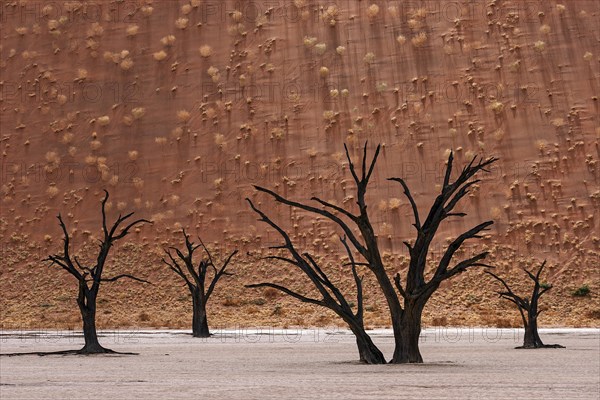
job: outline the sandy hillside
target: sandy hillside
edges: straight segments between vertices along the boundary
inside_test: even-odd
[[[367,139],[371,153],[376,143],[384,145],[367,199],[390,272],[405,270],[407,253],[401,242],[414,236],[409,205],[398,186],[385,178],[405,177],[423,211],[438,191],[445,160],[451,150],[461,166],[476,155],[501,159],[460,207],[469,217],[447,223],[433,251],[433,261],[449,238],[487,218],[497,221],[487,237],[466,252],[487,248],[498,272],[516,281],[524,277],[518,269],[548,258],[547,280],[556,284],[541,322],[548,325],[599,326],[600,212],[600,45],[600,3],[593,1],[495,1],[475,4],[465,1],[205,1],[2,1],[0,32],[1,113],[0,324],[6,328],[53,326],[66,328],[80,324],[72,299],[74,282],[55,269],[48,269],[39,260],[60,248],[61,238],[55,215],[62,211],[83,260],[89,260],[99,231],[99,201],[104,187],[111,191],[110,214],[131,210],[156,222],[133,234],[116,249],[110,269],[133,272],[154,282],[153,287],[121,282],[101,291],[101,326],[188,326],[190,303],[175,278],[160,264],[161,246],[179,244],[181,227],[201,236],[221,254],[238,247],[237,274],[210,305],[213,325],[327,325],[334,318],[307,306],[298,308],[273,292],[244,291],[242,284],[272,278],[300,289],[307,286],[291,270],[266,265],[259,257],[280,238],[258,223],[243,199],[248,196],[288,229],[300,247],[315,253],[344,282],[338,261],[341,251],[335,227],[272,202],[252,189],[253,183],[267,186],[297,200],[315,195],[352,209],[355,195],[342,147],[346,142],[355,158]],[[427,324],[516,325],[518,314],[495,298],[491,281],[475,271],[446,285],[428,308]],[[375,289],[366,294],[367,322],[375,327],[388,325],[384,303]],[[591,296],[575,298],[570,293],[587,283]]]

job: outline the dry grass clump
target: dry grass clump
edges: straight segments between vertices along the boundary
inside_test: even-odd
[[[176,29],[177,28],[183,30],[187,28],[189,21],[187,18],[185,18],[181,17],[183,18],[178,18],[175,22]]]
[[[335,117],[336,115],[334,111],[332,110],[327,110],[323,112],[323,119],[331,123],[335,121]]]
[[[380,10],[378,5],[376,4],[371,4],[367,9],[367,11],[366,12],[369,19],[375,19],[378,15]]]
[[[271,139],[280,140],[281,140],[284,138],[285,134],[285,130],[279,127],[275,127],[277,128],[274,128],[270,131],[270,135]]]
[[[323,55],[326,51],[327,47],[325,43],[318,43],[314,45],[314,52],[318,55]]]
[[[216,145],[220,148],[222,148],[226,146],[226,139],[224,135],[219,133],[217,134],[215,134],[214,139]]]
[[[305,36],[303,39],[303,43],[305,47],[310,48],[314,46],[317,42],[317,38],[315,37],[311,37]]]
[[[162,61],[167,58],[167,54],[165,51],[161,50],[160,51],[153,53],[153,58],[157,61]]]
[[[106,115],[97,118],[96,121],[100,126],[105,126],[109,124],[110,122],[110,117]]]
[[[174,194],[170,196],[167,201],[170,206],[174,206],[178,204],[180,200],[180,198],[178,195]]]
[[[230,14],[231,17],[234,22],[239,23],[241,22],[243,18],[243,13],[237,9]]]
[[[138,177],[134,177],[132,180],[134,186],[137,190],[141,190],[143,188],[144,184],[144,180]]]
[[[536,51],[541,53],[545,51],[546,44],[545,42],[540,40],[541,41],[536,41],[534,44],[534,48]]]
[[[120,67],[121,69],[126,71],[131,69],[133,67],[134,63],[132,59],[131,58],[127,58],[120,63]]]
[[[189,14],[192,10],[192,5],[190,4],[183,4],[181,8],[181,13],[185,15]]]
[[[60,165],[61,159],[57,152],[53,151],[50,151],[45,154],[45,158],[47,163],[44,168],[46,172],[51,172],[57,169]]]
[[[321,67],[319,71],[319,75],[323,78],[327,77],[329,74],[329,69],[327,67],[323,66],[324,67]]]
[[[156,137],[155,139],[155,143],[159,145],[163,145],[167,143],[167,138],[163,137]]]
[[[168,47],[172,46],[175,42],[176,41],[176,37],[173,35],[168,35],[160,39],[161,44]]]
[[[583,57],[584,60],[589,62],[592,61],[593,55],[592,53],[588,51],[588,52],[585,53]]]
[[[509,65],[509,70],[512,72],[517,72],[520,70],[521,66],[521,60],[517,60],[510,64]]]
[[[133,150],[128,152],[128,157],[131,161],[135,161],[137,160],[139,156],[139,152],[137,150]]]
[[[342,46],[338,46],[336,49],[336,53],[341,56],[346,52],[346,47]]]
[[[497,115],[501,114],[504,110],[504,104],[498,101],[494,101],[490,106],[490,109]]]
[[[78,68],[77,71],[76,81],[82,81],[88,78],[88,72],[87,70],[82,68]]]
[[[404,35],[398,35],[396,38],[397,43],[401,45],[403,45],[405,44],[407,39],[406,38]]]
[[[146,111],[145,108],[141,107],[136,107],[131,110],[131,113],[134,119],[137,119],[135,120],[142,118],[145,114]]]
[[[539,32],[542,34],[546,35],[550,33],[551,31],[550,25],[544,24],[539,28]]]
[[[93,155],[89,155],[85,157],[85,160],[84,160],[87,165],[95,165],[97,162],[98,157]]]
[[[176,127],[171,131],[171,135],[174,139],[179,140],[180,140],[183,135],[184,130],[180,127]]]
[[[93,37],[100,36],[104,33],[104,29],[103,28],[98,22],[93,22],[87,31],[87,37],[89,38]],[[52,20],[50,21],[49,22],[49,28],[50,26],[50,22],[54,21],[56,20]]]
[[[412,42],[413,46],[419,48],[424,46],[427,42],[428,37],[426,33],[424,32],[420,32],[411,39],[411,44]]]
[[[363,60],[366,64],[370,65],[375,62],[376,57],[374,53],[370,52],[369,52],[364,56]]]
[[[211,56],[213,54],[213,50],[211,46],[204,44],[206,45],[202,45],[199,49],[199,52],[202,57],[207,58]]]
[[[176,116],[177,114],[177,120],[182,123],[186,123],[190,120],[191,116],[190,112],[186,110],[178,110]]]
[[[67,144],[72,143],[72,142],[74,138],[74,134],[70,132],[68,132],[62,135],[61,141],[63,144]]]
[[[138,34],[139,30],[139,26],[137,25],[131,25],[127,27],[126,31],[126,35],[130,37],[136,36]]]
[[[323,20],[329,23],[329,25],[333,27],[337,24],[337,19],[339,14],[339,10],[337,6],[335,5],[330,5],[325,11],[322,16]]]
[[[153,12],[153,7],[148,5],[145,5],[140,8],[140,9],[143,15],[147,17],[149,17]]]
[[[46,192],[47,196],[51,199],[55,198],[58,194],[59,193],[59,189],[56,187],[54,183],[53,183],[47,188]]]
[[[389,209],[393,211],[396,210],[398,210],[401,204],[401,200],[398,198],[391,198],[389,201]]]
[[[90,143],[90,148],[93,150],[98,150],[102,145],[102,143],[98,140],[92,140]]]

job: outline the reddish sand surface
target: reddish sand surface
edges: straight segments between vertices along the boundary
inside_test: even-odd
[[[600,333],[597,329],[541,330],[541,336],[546,342],[564,344],[566,349],[515,350],[522,339],[522,330],[433,328],[424,332],[420,343],[426,364],[366,366],[356,362],[357,354],[352,335],[342,329],[317,329],[300,331],[244,330],[221,332],[209,339],[194,339],[182,331],[123,331],[105,332],[102,343],[118,351],[139,352],[138,356],[34,356],[0,357],[0,398],[5,399],[130,399],[134,398],[161,399],[197,398],[208,399],[375,399],[419,398],[424,399],[598,399],[600,395]],[[37,337],[24,332],[5,332],[0,343],[1,353],[74,349],[81,345],[81,338],[71,333],[61,336],[54,332],[33,332]],[[374,331],[374,340],[387,354],[392,352],[393,342],[390,331]]]
[[[466,253],[488,249],[497,273],[519,282],[526,276],[519,270],[548,259],[547,280],[556,286],[546,297],[542,326],[599,326],[600,212],[600,111],[597,97],[600,93],[600,1],[323,1],[309,0],[239,1],[187,0],[59,1],[14,0],[1,2],[0,47],[0,161],[1,165],[0,222],[0,325],[4,328],[72,328],[80,325],[72,294],[76,284],[58,268],[47,268],[40,260],[61,247],[61,235],[55,216],[62,212],[82,262],[92,262],[99,233],[99,203],[104,187],[111,191],[110,218],[128,210],[153,220],[116,247],[106,273],[134,273],[155,283],[151,286],[128,282],[101,289],[100,327],[187,327],[191,302],[170,270],[160,263],[164,246],[181,244],[181,228],[200,235],[219,255],[238,248],[236,275],[220,288],[210,307],[211,323],[221,326],[328,325],[333,317],[267,292],[243,290],[243,284],[271,279],[305,291],[309,285],[295,272],[260,260],[280,239],[257,221],[244,200],[248,196],[288,230],[301,249],[317,254],[342,287],[353,280],[340,271],[339,229],[322,220],[277,204],[254,190],[252,184],[265,185],[295,199],[308,201],[313,194],[353,210],[356,193],[342,149],[345,142],[356,160],[366,140],[371,153],[378,142],[384,146],[366,199],[390,275],[406,271],[408,253],[401,242],[414,237],[410,205],[390,177],[405,177],[423,213],[438,190],[445,161],[452,150],[460,167],[476,156],[498,156],[500,161],[459,207],[469,216],[446,223],[431,251],[431,262],[439,257],[449,239],[487,218],[497,222],[483,240],[469,244]],[[493,295],[495,284],[477,270],[444,285],[426,311],[426,324],[519,326],[519,315]],[[385,305],[366,270],[366,322],[373,327],[389,326]],[[570,293],[587,284],[591,295],[575,299]]]

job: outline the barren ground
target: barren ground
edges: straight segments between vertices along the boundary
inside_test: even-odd
[[[193,339],[183,331],[105,331],[101,342],[115,350],[140,352],[139,356],[24,356],[0,358],[0,399],[68,399],[195,398],[210,399],[317,398],[340,399],[392,398],[453,399],[598,399],[600,395],[600,329],[559,329],[541,330],[545,343],[562,343],[567,349],[514,350],[522,339],[522,331],[510,329],[444,328],[427,329],[422,336],[422,352],[427,364],[371,366],[358,364],[352,335],[338,329],[290,330],[233,330],[217,332],[211,340]],[[75,334],[4,331],[0,343],[2,353],[61,350],[79,347],[82,339]],[[389,330],[372,331],[376,341],[388,355],[392,351],[392,339]]]

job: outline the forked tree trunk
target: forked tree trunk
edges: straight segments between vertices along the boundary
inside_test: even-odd
[[[419,348],[419,339],[421,331],[421,321],[423,306],[417,303],[410,303],[406,302],[405,307],[399,319],[400,320],[399,335],[396,336],[396,347],[394,353],[393,358],[390,362],[395,364],[408,363],[424,363]]]
[[[210,333],[208,324],[207,320],[206,303],[202,298],[200,292],[198,291],[192,294],[193,302],[192,330],[193,337],[199,337],[203,338],[210,337]]]

